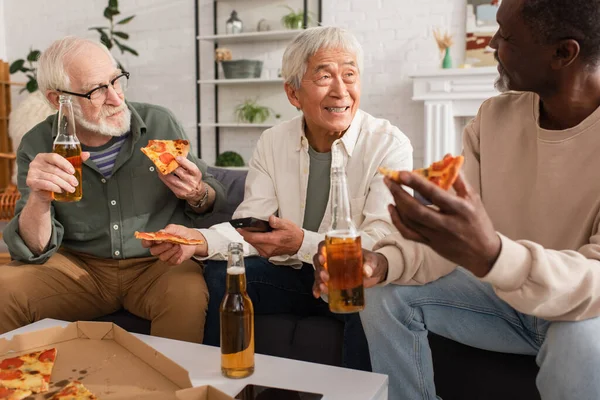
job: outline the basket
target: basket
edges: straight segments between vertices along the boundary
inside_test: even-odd
[[[228,61],[221,61],[225,78],[230,79],[239,79],[256,78],[260,78],[262,71],[263,61],[257,60],[232,60]]]
[[[0,191],[0,221],[10,221],[14,217],[15,213],[16,204],[21,196],[16,186],[11,184],[4,191]]]

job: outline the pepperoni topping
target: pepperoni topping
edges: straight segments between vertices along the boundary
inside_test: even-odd
[[[168,164],[175,159],[175,157],[169,153],[162,153],[159,158],[161,162],[165,163],[163,164]]]
[[[44,362],[54,362],[56,357],[56,349],[50,349],[41,353],[39,357],[38,358],[39,361]]]
[[[167,150],[166,148],[166,144],[163,142],[153,142],[151,146],[152,150],[159,153],[165,152]]]
[[[11,358],[3,360],[0,364],[0,369],[3,370],[14,369],[18,368],[24,364],[24,361],[17,357],[13,358]]]
[[[5,371],[0,371],[0,380],[13,380],[18,379],[22,377],[22,372],[19,370],[9,370]]]
[[[8,395],[14,394],[15,390],[14,389],[10,389],[2,387],[0,387],[0,398],[4,398],[9,396]]]

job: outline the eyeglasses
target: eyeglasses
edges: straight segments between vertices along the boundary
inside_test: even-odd
[[[103,105],[106,100],[108,94],[109,86],[112,86],[115,92],[119,95],[123,94],[126,91],[130,74],[129,72],[124,72],[119,75],[110,81],[109,85],[105,85],[101,85],[95,88],[84,94],[78,93],[62,90],[57,90],[58,92],[72,95],[89,99],[91,103],[95,106],[99,106]]]

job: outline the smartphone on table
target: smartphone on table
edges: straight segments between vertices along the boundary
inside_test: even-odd
[[[251,384],[248,384],[243,388],[241,392],[236,395],[235,399],[238,400],[322,400],[323,394],[305,392],[297,390],[283,389],[264,386]]]
[[[248,231],[253,232],[268,232],[273,231],[268,221],[263,220],[252,217],[243,218],[234,219],[229,222],[235,228],[242,228]]]

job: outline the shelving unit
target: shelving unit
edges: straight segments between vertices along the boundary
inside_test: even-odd
[[[199,36],[198,40],[214,42],[217,42],[221,44],[242,43],[261,41],[274,41],[291,39],[298,34],[298,30],[280,30],[276,31],[254,32],[235,34],[225,34],[206,36]]]
[[[201,84],[205,84],[226,85],[252,84],[258,84],[279,83],[283,83],[283,78],[265,79],[257,78],[255,79],[221,79],[199,80],[198,83]]]
[[[259,128],[266,129],[275,126],[275,124],[271,124],[249,123],[237,123],[233,122],[231,123],[199,123],[198,125],[201,127],[210,127],[233,128]]]
[[[218,63],[213,63],[212,77],[207,76],[206,63],[208,59],[214,60],[214,50],[225,45],[232,45],[233,60],[243,58],[262,59],[264,63],[273,63],[274,57],[268,58],[267,43],[275,43],[269,45],[272,51],[273,47],[280,49],[298,34],[300,30],[289,30],[278,27],[279,21],[271,24],[272,30],[257,32],[250,31],[237,34],[225,34],[218,29],[223,22],[221,16],[229,13],[231,8],[239,8],[243,10],[241,17],[245,30],[257,23],[251,19],[255,4],[262,12],[268,6],[272,12],[279,6],[288,5],[296,9],[301,5],[304,11],[304,27],[308,26],[307,13],[311,14],[315,23],[320,25],[322,10],[321,0],[195,0],[196,50],[196,61],[197,130],[198,157],[202,157],[202,137],[203,129],[210,130],[209,136],[214,129],[215,159],[221,152],[221,130],[226,130],[226,134],[244,134],[243,130],[248,130],[255,136],[258,129],[268,129],[280,121],[272,119],[260,124],[240,123],[233,121],[233,99],[241,102],[244,95],[251,98],[263,95],[267,102],[271,102],[271,108],[276,108],[278,114],[281,106],[286,108],[288,103],[283,90],[283,79],[277,76],[276,68],[264,68],[263,77],[255,79],[225,79],[220,76]],[[200,18],[203,22],[202,26],[206,26],[210,6],[212,6],[212,33],[201,32]],[[290,105],[283,114],[287,114],[282,121],[297,111]],[[240,58],[239,54],[249,54],[247,49],[251,49],[253,56]],[[232,117],[227,117],[227,109],[232,109]],[[246,144],[245,150],[250,148],[254,139]],[[207,44],[212,44],[210,53]],[[208,110],[203,112],[203,104]],[[200,15],[200,9],[205,13]],[[264,50],[261,43],[265,43]],[[204,64],[204,71],[200,66]],[[248,15],[248,20],[243,19]]]

